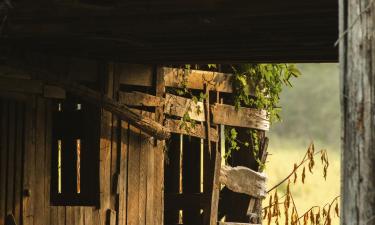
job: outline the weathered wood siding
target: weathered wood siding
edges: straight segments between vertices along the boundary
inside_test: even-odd
[[[51,100],[43,97],[39,94],[29,95],[18,101],[2,97],[0,101],[0,219],[0,225],[4,225],[5,217],[10,214],[14,215],[17,224],[32,225],[89,225],[93,224],[104,225],[110,224],[117,225],[161,225],[163,216],[163,175],[162,171],[164,161],[162,148],[154,145],[154,139],[108,112],[103,110],[101,115],[100,160],[99,172],[100,180],[100,206],[52,206],[50,202],[50,185],[51,175],[52,107]],[[119,81],[119,76],[127,76],[116,71],[116,65],[103,63],[89,65],[90,70],[79,68],[80,74],[92,73],[91,77],[71,75],[70,77],[91,82],[99,82],[96,78],[100,76],[100,82],[105,84],[102,88],[104,94],[111,98],[117,99],[120,88]],[[74,75],[77,71],[70,71]]]

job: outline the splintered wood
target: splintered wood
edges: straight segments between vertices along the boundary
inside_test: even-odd
[[[263,173],[259,173],[252,170],[248,168],[240,166],[237,167],[223,166],[220,172],[220,182],[225,185],[229,189],[235,192],[240,193],[246,194],[252,196],[260,198],[265,198],[267,193],[266,190],[266,177]]]

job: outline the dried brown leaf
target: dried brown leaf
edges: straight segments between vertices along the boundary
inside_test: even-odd
[[[305,168],[304,166],[302,173],[301,178],[302,176],[302,182],[304,185],[306,175],[305,174]]]
[[[293,183],[295,184],[297,180],[297,172],[296,174],[297,169],[297,165],[295,163],[294,166],[294,172],[293,170],[294,175],[294,179]]]
[[[339,215],[339,209],[338,202],[336,202],[335,208],[335,212],[337,217],[341,217]]]

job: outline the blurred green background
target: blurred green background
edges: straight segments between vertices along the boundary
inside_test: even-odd
[[[315,205],[322,206],[329,202],[340,193],[340,115],[339,84],[339,71],[338,64],[296,64],[302,73],[301,77],[292,80],[293,88],[285,87],[281,95],[280,105],[282,109],[281,115],[282,121],[272,124],[268,136],[270,140],[268,161],[266,165],[266,171],[268,178],[268,188],[273,186],[285,177],[293,170],[294,163],[300,162],[306,151],[308,146],[311,142],[315,143],[316,150],[325,149],[328,151],[330,167],[329,165],[327,180],[323,179],[320,157],[316,157],[316,166],[313,174],[306,173],[306,182],[302,185],[301,179],[302,168],[298,171],[299,180],[296,185],[291,185],[291,189],[297,206],[298,214],[301,215],[310,208]],[[339,219],[335,217],[332,224],[339,224]],[[281,187],[279,196],[283,195],[282,193],[286,189]],[[269,200],[265,200],[265,205]]]

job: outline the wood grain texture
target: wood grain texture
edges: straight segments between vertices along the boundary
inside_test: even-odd
[[[256,172],[246,167],[239,166],[235,167],[226,166],[222,166],[220,172],[220,182],[226,186],[226,187],[235,192],[240,193],[248,194],[248,195],[260,198],[264,198],[266,195],[266,185],[265,187],[266,178],[264,174]]]
[[[146,134],[141,132],[140,135],[140,141],[139,150],[138,150],[140,155],[139,158],[139,185],[138,189],[139,203],[139,225],[146,225],[146,215],[147,197],[148,193],[147,192],[147,176],[148,152],[151,150],[149,149],[151,142],[150,144],[149,136]]]
[[[255,109],[241,107],[236,110],[234,106],[223,104],[216,104],[211,107],[213,118],[213,123],[218,124],[241,127],[245,127],[257,129],[262,130],[269,130],[269,125],[270,125],[269,121],[267,117],[267,112],[263,110],[259,110]]]
[[[189,122],[183,122],[180,120],[166,119],[165,122],[165,127],[167,127],[172,133],[176,133],[197,137],[204,139],[207,137],[206,130],[205,126],[200,124],[195,124],[194,126]],[[210,128],[210,140],[213,142],[218,142],[219,137],[218,135],[218,131],[214,128]]]
[[[164,225],[164,175],[165,155],[164,157],[166,144],[165,140],[161,141],[159,139],[154,147],[155,152],[154,155],[155,162],[154,166],[155,176],[153,187],[154,185],[154,221],[150,224],[159,225]],[[159,66],[156,70],[155,83],[155,90],[156,96],[161,97],[165,94],[165,85],[164,74],[161,68]],[[158,123],[163,123],[164,119],[163,108],[164,107],[160,106],[155,108],[155,118]]]
[[[233,75],[224,73],[207,71],[199,70],[191,70],[174,68],[170,68],[164,67],[165,81],[165,85],[168,87],[177,87],[175,88],[181,87],[181,84],[186,83],[187,88],[192,89],[204,90],[204,83],[208,84],[209,90],[229,93],[233,93],[232,86],[232,79]]]
[[[128,174],[128,137],[129,133],[128,129],[128,125],[125,121],[121,121],[121,145],[120,166],[120,170],[119,177],[120,175],[119,184],[119,209],[118,213],[119,217],[119,225],[126,225],[127,219],[127,194],[128,178],[127,180]]]
[[[7,174],[6,170],[7,166],[7,156],[8,148],[7,150],[8,132],[8,128],[7,124],[8,118],[8,103],[5,99],[0,99],[1,113],[1,128],[0,147],[0,189],[4,191],[0,191],[0,225],[4,225],[6,216],[5,213],[6,189],[6,182]]]
[[[15,156],[16,132],[16,102],[12,101],[9,102],[9,107],[8,111],[9,115],[8,120],[8,142],[7,165],[7,173],[6,190],[5,188],[6,196],[5,206],[6,208],[6,216],[10,214],[13,214],[14,198],[13,199],[14,191],[14,184],[15,168],[15,164],[14,160]]]
[[[158,97],[148,94],[141,92],[134,91],[132,92],[120,92],[119,95],[119,101],[124,104],[131,106],[147,106],[154,107],[159,106],[164,104],[164,99],[160,97]]]
[[[127,225],[139,225],[139,188],[140,184],[139,180],[140,164],[140,130],[135,127],[129,126],[129,151],[128,158],[129,156],[128,165],[128,190],[127,197],[128,195],[127,212]]]
[[[32,95],[26,105],[25,118],[25,156],[24,168],[23,191],[24,193],[22,207],[23,205],[23,225],[34,225],[34,207],[33,200],[34,202],[35,180],[35,161],[36,157],[35,154],[35,150],[36,120],[36,98]]]
[[[190,119],[198,121],[205,121],[205,115],[203,102],[198,102],[196,103],[192,100],[191,99],[178,96],[170,94],[167,93],[165,99],[164,113],[171,115],[180,117],[184,117],[184,116],[187,112],[190,118]]]
[[[100,141],[100,161],[99,172],[100,180],[99,178],[100,186],[100,225],[106,225],[107,211],[111,206],[110,202],[111,200],[111,138],[112,130],[111,126],[107,126],[112,123],[112,114],[108,111],[102,110],[101,120]],[[112,98],[113,92],[112,86],[113,84],[113,74],[109,72],[107,66],[101,65],[104,67],[101,75],[105,77],[103,84],[103,94],[107,96],[108,100]]]
[[[341,49],[340,57],[341,69],[341,86],[342,122],[342,171],[341,175],[342,179],[341,202],[342,208],[341,213],[341,224],[346,225],[352,225],[373,224],[375,220],[375,191],[375,169],[375,153],[374,149],[375,135],[374,136],[375,121],[373,118],[374,113],[375,93],[374,77],[375,71],[375,38],[374,34],[375,26],[375,6],[374,1],[367,0],[365,1],[340,1],[341,32],[344,38],[340,39]]]
[[[45,177],[45,150],[46,152],[45,145],[45,126],[46,105],[45,100],[41,98],[37,98],[36,119],[36,123],[35,155],[35,191],[32,192],[33,197],[34,211],[34,224],[45,224],[50,221],[46,221],[45,201],[45,185],[44,181]]]

